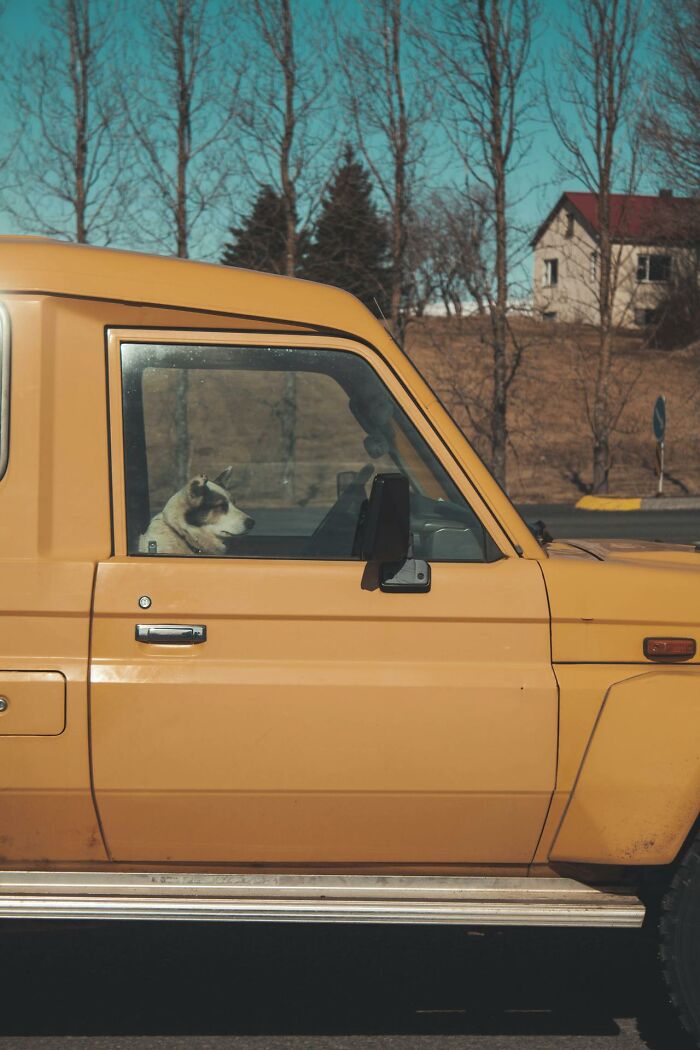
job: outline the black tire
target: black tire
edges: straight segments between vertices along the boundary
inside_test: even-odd
[[[660,952],[664,976],[670,992],[671,999],[679,1014],[682,1023],[700,1045],[700,831],[688,846],[662,902],[659,930],[660,934]]]

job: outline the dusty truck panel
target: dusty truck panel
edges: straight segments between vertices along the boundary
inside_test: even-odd
[[[666,864],[673,860],[700,811],[700,736],[697,723],[700,710],[700,670],[697,657],[652,670],[644,652],[645,637],[684,637],[700,645],[700,558],[690,547],[621,540],[551,544],[549,560],[542,564],[551,608],[553,664],[561,688],[559,766],[555,799],[542,843],[551,862],[574,860],[602,864]]]
[[[643,650],[644,638],[651,636],[686,636],[696,641],[697,651],[690,664],[700,664],[700,556],[691,547],[640,541],[577,541],[573,544],[551,544],[550,557],[541,565],[547,584],[552,617],[552,646],[554,663],[634,663],[649,664]]]
[[[87,674],[94,559],[109,554],[110,538],[105,401],[95,396],[102,386],[101,369],[92,351],[86,356],[77,331],[74,348],[64,343],[59,352],[54,341],[55,313],[38,299],[4,299],[11,327],[11,402],[8,465],[0,486],[0,620],[2,639],[0,674],[7,706],[2,718],[32,721],[34,715],[22,713],[33,700],[26,692],[26,674],[65,679],[65,727],[61,733],[0,733],[0,857],[6,866],[39,862],[55,864],[106,859],[91,794],[89,763]],[[80,400],[80,424],[73,395]]]
[[[592,863],[667,864],[675,859],[697,816],[700,797],[700,669],[652,670],[616,684],[609,689],[560,828],[551,851],[551,860],[584,860]]]

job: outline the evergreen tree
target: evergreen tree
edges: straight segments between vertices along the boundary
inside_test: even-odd
[[[221,260],[222,264],[279,274],[284,274],[286,270],[286,218],[283,200],[268,184],[261,188],[249,214],[238,227],[230,227],[231,240],[225,244]]]
[[[352,293],[376,313],[378,304],[383,312],[388,312],[389,269],[388,265],[389,243],[387,224],[372,201],[372,186],[368,172],[356,158],[352,149],[348,146],[330,187],[322,202],[320,214],[314,228],[312,240],[303,258],[303,276],[340,287]]]

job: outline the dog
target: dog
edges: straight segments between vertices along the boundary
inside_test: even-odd
[[[232,468],[228,467],[212,482],[204,473],[194,477],[168,500],[162,512],[154,516],[145,532],[139,537],[139,553],[177,555],[221,555],[227,553],[230,540],[247,532],[254,527],[254,520],[234,505],[226,486],[231,477]]]

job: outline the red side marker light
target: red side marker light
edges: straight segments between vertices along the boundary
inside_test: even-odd
[[[646,658],[653,660],[676,660],[680,661],[692,659],[696,653],[696,640],[689,638],[677,638],[649,637],[644,640],[643,650]]]

